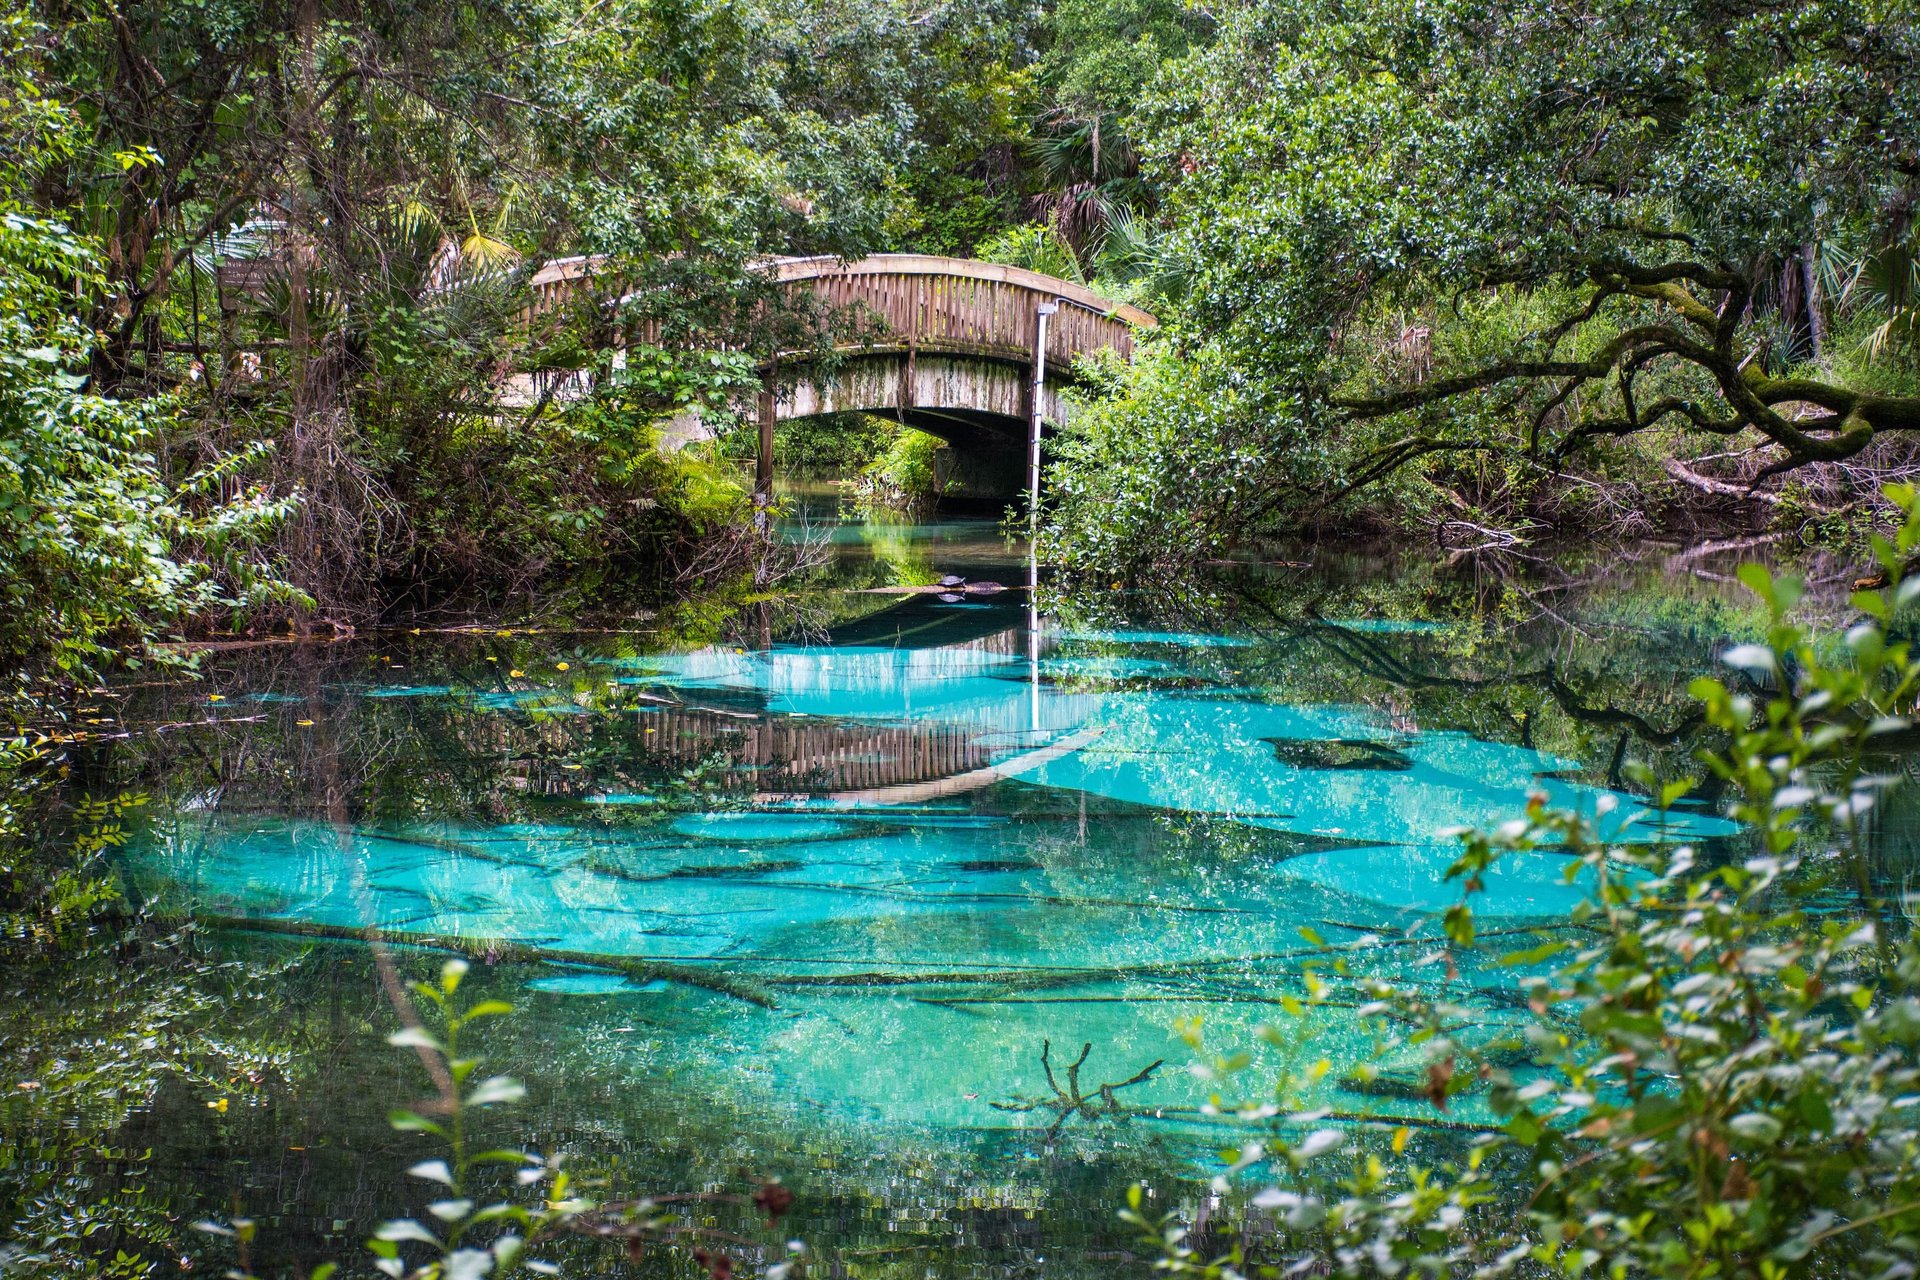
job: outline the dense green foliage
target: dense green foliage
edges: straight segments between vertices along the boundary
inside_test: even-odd
[[[653,461],[650,423],[688,408],[724,417],[754,381],[753,354],[810,340],[749,264],[768,256],[923,246],[963,250],[1011,215],[1012,179],[983,177],[1017,134],[1032,17],[1021,10],[765,5],[331,5],[244,1],[207,6],[15,5],[10,28],[22,109],[58,126],[61,141],[11,155],[6,198],[30,220],[12,228],[11,269],[36,271],[58,305],[22,320],[23,350],[52,351],[90,380],[66,413],[123,414],[126,428],[96,427],[101,449],[152,453],[158,494],[199,487],[285,517],[269,551],[326,621],[359,625],[396,609],[568,607],[619,602],[752,562],[745,494],[720,503],[704,460]],[[528,323],[529,281],[550,259],[605,254],[593,288]],[[162,613],[204,617],[219,598],[180,583]],[[184,526],[156,541],[189,560],[222,550]],[[73,228],[70,246],[18,239],[55,222]],[[648,339],[617,369],[605,349],[621,335]]]
[[[867,463],[852,480],[851,489],[856,505],[870,509],[926,512],[948,489],[948,479],[944,476],[940,451],[945,447],[937,438],[920,431],[905,428],[891,440],[884,451]]]
[[[1156,484],[1111,490],[1129,504],[1179,503],[1208,544],[1324,517],[1344,494],[1399,477],[1400,489],[1380,507],[1513,525],[1534,517],[1619,521],[1610,492],[1643,516],[1660,504],[1666,459],[1717,456],[1676,476],[1692,497],[1737,495],[1748,480],[1817,463],[1807,481],[1848,501],[1865,497],[1853,467],[1902,463],[1920,412],[1911,325],[1910,216],[1920,170],[1912,145],[1920,119],[1919,30],[1905,4],[1819,4],[1751,9],[1707,0],[1391,3],[1364,7],[1291,1],[1238,4],[1224,13],[1219,40],[1165,71],[1135,118],[1186,292],[1166,312],[1168,358],[1139,365],[1120,397],[1075,426],[1080,435],[1126,437],[1147,402],[1185,403],[1198,377],[1234,418],[1231,432],[1145,448]],[[1095,529],[1064,512],[1056,545],[1071,558],[1114,560]],[[1068,471],[1084,491],[1114,482],[1074,458],[1106,456],[1099,445],[1070,445]],[[1132,548],[1130,560],[1183,554],[1190,536]]]
[[[739,463],[757,444],[739,418],[772,358],[819,352],[839,323],[785,299],[754,264],[787,254],[962,253],[1033,268],[1153,307],[1165,324],[1136,362],[1093,361],[1049,462],[1046,555],[1105,574],[1214,557],[1257,538],[1348,519],[1506,548],[1543,525],[1642,534],[1679,502],[1760,505],[1779,519],[1905,519],[1838,639],[1795,625],[1796,582],[1749,570],[1765,632],[1725,656],[1739,674],[1678,696],[1551,651],[1521,664],[1476,624],[1442,639],[1461,674],[1442,677],[1264,594],[1265,646],[1219,659],[1234,677],[1613,763],[1699,750],[1700,784],[1636,780],[1667,804],[1725,802],[1750,831],[1739,852],[1609,846],[1540,802],[1498,831],[1466,833],[1430,983],[1371,986],[1384,1054],[1436,1109],[1432,1132],[1334,1126],[1278,1093],[1241,1109],[1262,1140],[1233,1153],[1203,1212],[1127,1210],[1164,1270],[1203,1275],[1905,1276],[1920,1245],[1920,949],[1865,835],[1888,794],[1885,754],[1910,747],[1920,664],[1906,644],[1920,531],[1910,490],[1879,500],[1873,477],[1920,467],[1919,22],[1905,0],[1738,5],[1719,0],[1247,0],[1204,9],[1174,0],[948,3],[213,0],[141,5],[8,0],[0,26],[0,702],[13,730],[0,745],[0,1026],[8,1229],[0,1270],[144,1276],[209,1246],[137,1186],[147,1126],[227,1114],[228,1094],[321,1092],[327,1053],[302,1034],[359,1035],[380,1020],[354,1013],[284,1019],[254,970],[218,960],[195,929],[150,913],[114,859],[138,797],[108,787],[103,675],[178,658],[164,641],[217,628],[345,631],[405,616],[634,612],[670,600],[686,644],[743,638],[742,595],[770,638],[769,586],[807,556],[758,527]],[[193,762],[210,807],[248,769],[326,797],[324,814],[428,812],[428,794],[490,817],[542,822],[543,770],[602,771],[667,812],[750,807],[765,763],[657,758],[631,728],[567,724],[576,709],[654,710],[616,680],[536,696],[506,649],[497,692],[527,716],[517,730],[454,715],[343,750],[302,735]],[[592,1205],[557,1158],[470,1142],[482,1110],[522,1094],[460,1047],[462,1030],[506,1008],[462,995],[463,961],[406,997],[378,954],[394,1008],[437,1096],[392,1118],[402,1136],[445,1144],[410,1173],[443,1191],[375,1235],[378,1270],[445,1280],[525,1269],[563,1234],[649,1249],[678,1229],[648,1201]],[[783,462],[848,470],[868,507],[925,507],[954,475],[934,437],[872,420],[781,428]],[[1502,955],[1473,903],[1498,860],[1550,857],[1598,886],[1573,919]],[[1492,972],[1517,978],[1527,1035],[1486,1044],[1460,996]],[[1299,1014],[1368,979],[1356,961],[1378,938],[1330,948],[1281,1005]],[[1452,588],[1418,578],[1339,597],[1357,617],[1424,620]],[[908,541],[876,544],[860,583],[929,586],[947,575]],[[571,302],[533,306],[539,273],[585,253],[599,260]],[[711,450],[659,451],[662,423],[692,413],[731,431]],[[767,1244],[768,1276],[800,1273],[774,1232],[788,1202],[763,1183]],[[142,783],[189,766],[138,745],[113,777]],[[1059,608],[1095,629],[1130,624],[1100,592]],[[213,1228],[247,1273],[256,1227],[239,1215]],[[1499,1123],[1464,1128],[1447,1111],[1471,1094]],[[431,777],[381,772],[404,744]],[[14,1124],[57,1101],[58,1123]]]
[[[40,678],[84,676],[110,656],[109,644],[136,651],[161,628],[196,613],[256,603],[279,592],[240,555],[248,539],[285,513],[286,503],[226,482],[250,459],[230,458],[174,477],[154,457],[177,422],[178,402],[168,398],[133,404],[92,393],[82,372],[95,348],[94,334],[70,310],[74,290],[105,281],[98,243],[17,198],[37,172],[73,153],[78,123],[68,109],[39,95],[32,25],[14,13],[0,30],[0,131],[9,139],[0,153],[0,661],[17,664],[2,696],[34,695]]]

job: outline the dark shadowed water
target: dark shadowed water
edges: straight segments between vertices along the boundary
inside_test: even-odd
[[[628,630],[393,631],[322,646],[258,646],[208,654],[205,680],[128,688],[85,784],[147,794],[115,863],[144,911],[198,925],[169,953],[98,955],[32,978],[13,1000],[5,1069],[49,1078],[8,1102],[0,1207],[12,1200],[19,1239],[136,1191],[137,1217],[98,1227],[145,1257],[171,1239],[179,1270],[213,1269],[216,1252],[180,1224],[236,1211],[260,1219],[267,1258],[354,1258],[370,1226],[427,1198],[405,1171],[431,1144],[387,1129],[384,1112],[426,1093],[417,1062],[381,1042],[394,1023],[363,937],[376,931],[411,977],[432,973],[444,955],[406,944],[454,941],[479,958],[470,983],[517,1008],[485,1035],[489,1067],[527,1080],[530,1100],[492,1122],[501,1137],[572,1156],[606,1196],[731,1194],[778,1175],[798,1196],[794,1217],[771,1236],[716,1200],[689,1219],[759,1240],[796,1234],[850,1275],[1105,1275],[1140,1269],[1113,1214],[1131,1180],[1175,1198],[1246,1134],[1207,1106],[1193,1045],[1252,1054],[1238,1088],[1257,1098],[1283,1072],[1305,1081],[1291,1103],[1448,1141],[1488,1115],[1471,1095],[1435,1112],[1413,1061],[1382,1057],[1362,1011],[1369,977],[1444,983],[1434,952],[1457,826],[1509,820],[1537,789],[1620,840],[1739,845],[1710,793],[1661,816],[1643,806],[1622,765],[1641,758],[1672,774],[1701,743],[1684,686],[1760,623],[1714,560],[1652,549],[1643,562],[1554,571],[1317,553],[1239,582],[1048,590],[1033,609],[1019,552],[986,521],[830,527],[838,555],[824,581],[795,598],[738,610],[690,608]],[[1548,851],[1502,864],[1479,903],[1484,929],[1563,925],[1583,885]],[[1517,1021],[1511,971],[1459,974],[1489,1043]],[[1075,1058],[1083,1111],[1055,1106],[1042,1052],[1061,1086]],[[680,1274],[690,1264],[663,1251],[635,1273]],[[1331,988],[1298,1013],[1309,965]],[[113,1057],[88,1083],[86,1054]]]

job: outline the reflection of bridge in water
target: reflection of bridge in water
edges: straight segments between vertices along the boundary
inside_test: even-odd
[[[648,752],[678,765],[716,764],[729,789],[750,789],[765,802],[809,798],[852,804],[911,802],[967,793],[1052,760],[1092,738],[1082,728],[1091,701],[1041,689],[1023,627],[1008,627],[987,635],[930,648],[826,647],[747,653],[713,650],[686,658],[677,701],[660,701],[660,710],[646,717]]]
[[[743,721],[701,708],[676,708],[658,717],[660,732],[649,738],[650,752],[690,761],[723,754],[730,758],[729,774],[767,800],[823,799],[849,804],[905,803],[963,794],[1032,768],[1082,745],[1091,736],[1078,733],[1010,755],[1005,743],[971,725],[946,723],[927,725],[807,725],[788,720]]]

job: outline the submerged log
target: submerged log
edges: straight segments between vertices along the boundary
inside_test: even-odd
[[[774,994],[758,982],[698,966],[661,962],[649,958],[547,948],[514,940],[389,931],[373,928],[326,924],[317,922],[203,914],[193,919],[215,928],[362,943],[381,941],[396,946],[448,952],[490,964],[504,962],[561,964],[618,973],[636,981],[665,980],[718,993],[769,1009],[779,1007]]]

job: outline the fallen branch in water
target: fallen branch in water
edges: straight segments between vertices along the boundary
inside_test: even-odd
[[[624,956],[547,948],[512,940],[403,932],[394,933],[378,929],[290,920],[273,920],[236,916],[200,915],[193,920],[209,927],[363,943],[377,937],[389,945],[448,952],[489,964],[508,962],[562,964],[617,973],[636,981],[664,980],[719,993],[768,1009],[779,1007],[775,996],[762,985],[708,968],[659,962],[646,957]]]
[[[1144,1083],[1164,1064],[1164,1059],[1156,1060],[1127,1080],[1099,1085],[1091,1095],[1083,1092],[1079,1083],[1079,1071],[1091,1053],[1092,1042],[1085,1043],[1080,1055],[1067,1070],[1067,1086],[1063,1089],[1054,1075],[1050,1060],[1050,1040],[1043,1040],[1041,1063],[1046,1080],[1055,1095],[1052,1099],[1015,1099],[1009,1102],[995,1102],[988,1104],[996,1110],[1018,1113],[1046,1110],[1057,1113],[1046,1134],[1049,1143],[1056,1137],[1068,1119],[1077,1114],[1090,1121],[1106,1117],[1123,1119],[1139,1113],[1119,1103],[1115,1096],[1118,1090]]]
[[[1324,956],[1421,946],[1437,947],[1445,944],[1428,937],[1376,937],[1368,940],[1238,956],[1080,968],[1061,967],[1021,968],[913,973],[874,971],[840,974],[796,974],[764,975],[760,980],[770,987],[839,986],[996,985],[1012,990],[1032,989],[1143,977],[1181,977]],[[1563,931],[1592,932],[1591,925],[1569,922],[1510,927],[1480,932],[1477,937],[1538,936]]]
[[[916,1003],[942,1007],[964,1007],[976,1005],[1048,1004],[1078,1004],[1203,1003],[1285,1005],[1292,998],[1212,993],[1165,995],[1079,996],[1001,996],[915,997]],[[1361,1002],[1317,999],[1313,1001],[1314,1008],[1363,1008]]]

